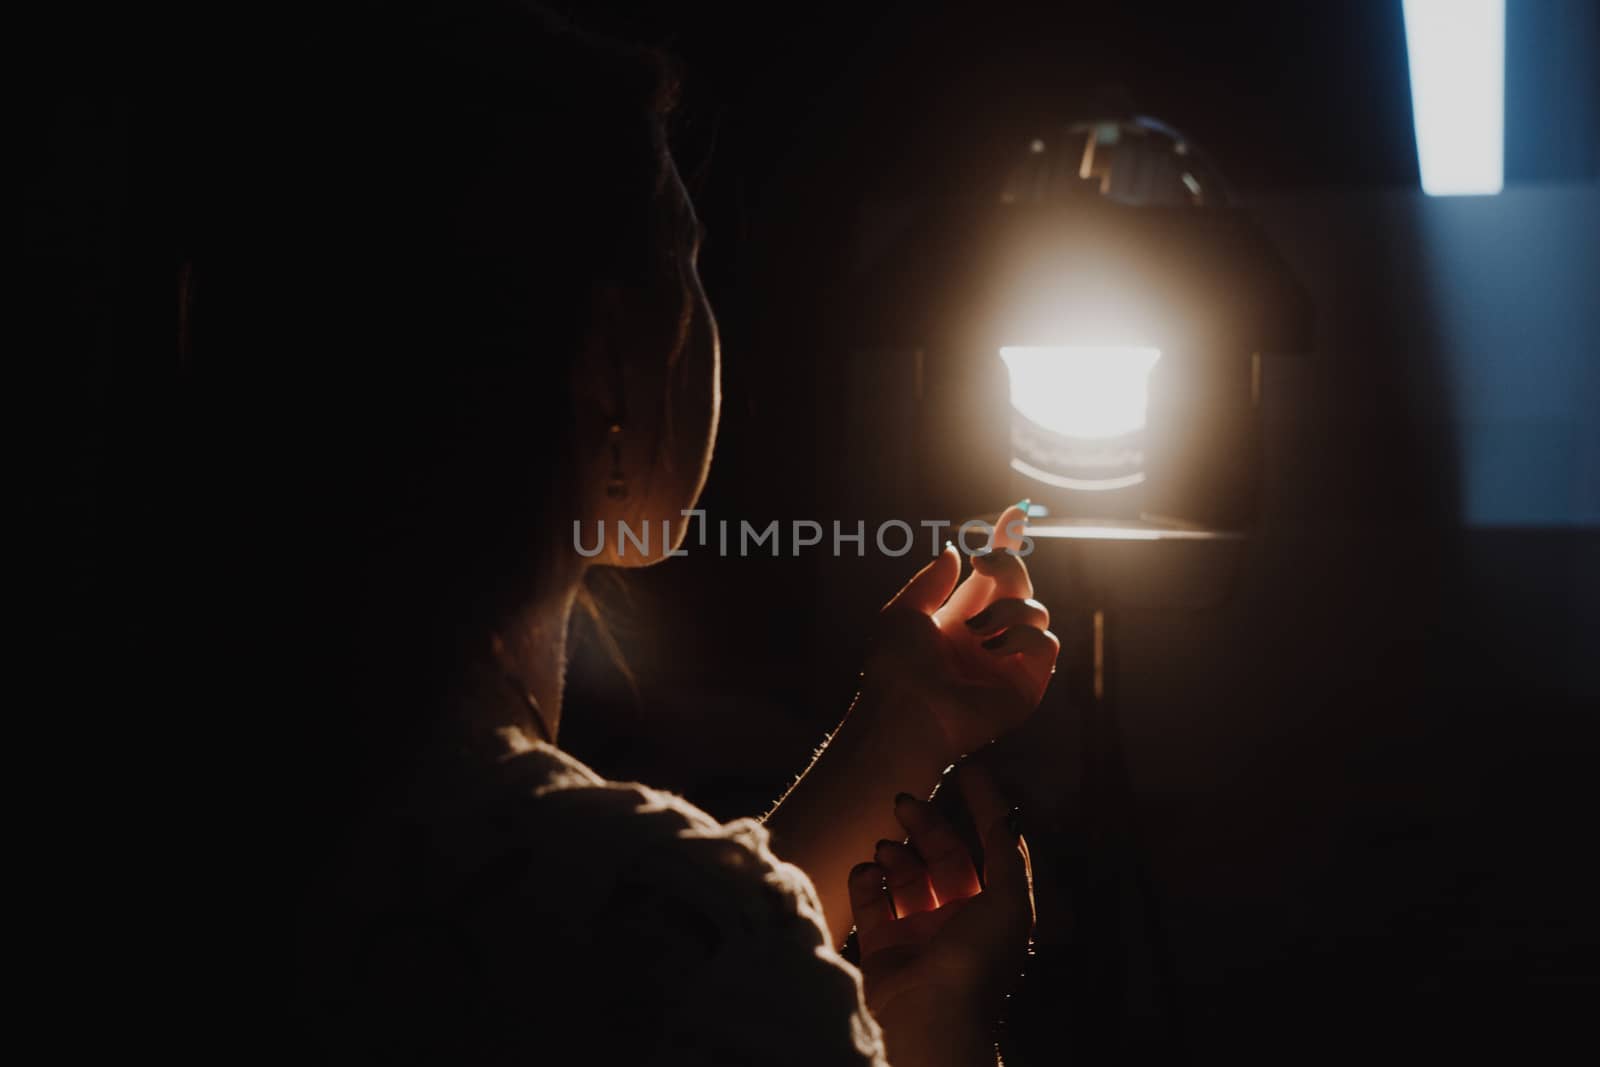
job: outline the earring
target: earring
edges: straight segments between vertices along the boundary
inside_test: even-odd
[[[621,450],[622,426],[618,423],[613,423],[609,430],[609,440],[612,462],[612,471],[606,486],[606,494],[610,499],[617,500],[625,499],[628,495],[628,490],[621,464]]]

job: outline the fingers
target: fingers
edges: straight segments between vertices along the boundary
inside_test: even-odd
[[[859,864],[848,873],[848,892],[852,915],[863,954],[867,954],[879,947],[895,917],[892,901],[885,884],[886,871],[875,862]]]
[[[1003,658],[1015,657],[1022,667],[1028,684],[1027,696],[1036,703],[1042,696],[1053,674],[1060,647],[1060,640],[1051,631],[1020,625],[1010,628],[982,642],[981,646],[988,654]]]
[[[1053,633],[1028,626],[1014,626],[983,641],[981,647],[992,654],[1001,656],[1018,655],[1033,658],[1048,658],[1052,663],[1059,650],[1059,640]]]
[[[986,828],[984,836],[986,907],[996,911],[995,921],[1013,930],[1018,927],[1030,928],[1034,919],[1029,860],[1016,809],[1008,809],[1007,802],[989,772],[978,763],[965,763],[957,771],[957,781],[976,826]]]
[[[877,845],[874,861],[886,871],[885,880],[897,917],[903,918],[920,912],[933,910],[937,905],[925,863],[914,849],[905,844],[889,840],[880,840]]]
[[[985,901],[999,932],[1026,937],[1035,920],[1034,904],[1031,887],[1031,866],[1026,843],[1022,837],[1020,819],[1013,811],[991,822],[984,839],[986,888],[981,899]]]
[[[971,556],[973,572],[993,580],[993,597],[1011,597],[1021,599],[1032,597],[1034,590],[1030,575],[1022,558],[1004,550],[991,550]]]
[[[1001,513],[991,534],[989,547],[997,553],[1006,549],[1020,549],[1023,544],[1023,532],[1027,522],[1029,501],[1026,499],[1007,508]]]
[[[995,580],[995,590],[991,596],[1024,598],[1032,597],[1033,589],[1025,564],[1016,552],[1022,548],[1027,519],[1026,501],[1006,508],[998,518],[991,532],[988,546],[971,557],[974,573]]]
[[[955,587],[961,572],[960,555],[953,546],[947,544],[939,556],[919,571],[885,606],[884,611],[902,607],[930,615],[946,601]]]
[[[956,622],[963,621],[997,598],[1027,599],[1033,595],[1033,587],[1024,562],[1010,551],[1021,547],[1026,521],[1026,509],[1020,504],[1009,507],[1002,512],[990,534],[988,547],[972,556],[972,572],[954,593],[935,619],[946,630]]]
[[[895,815],[907,832],[925,867],[936,905],[940,905],[970,897],[978,893],[981,887],[967,847],[946,820],[928,803],[902,793],[896,798]]]
[[[1048,629],[1050,618],[1048,609],[1037,600],[1010,598],[995,601],[973,616],[965,620],[965,625],[972,633],[983,636],[993,635],[1014,626],[1033,627],[1041,631]]]

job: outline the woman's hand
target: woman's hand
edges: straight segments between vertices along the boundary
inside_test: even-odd
[[[923,1065],[993,1063],[992,1029],[1004,997],[1023,967],[1034,918],[1029,858],[1014,811],[1009,813],[987,773],[972,765],[957,771],[960,787],[983,839],[985,879],[981,884],[966,846],[932,805],[902,793],[893,809],[910,842],[880,841],[873,861],[855,866],[848,879],[849,900],[859,943],[868,1004],[884,1030],[891,1062]]]
[[[804,869],[815,885],[835,944],[841,943],[851,927],[845,889],[849,866],[881,838],[902,832],[878,799],[897,790],[927,796],[948,764],[1021,724],[1035,710],[1053,671],[1060,642],[1048,631],[1049,613],[1032,596],[1032,584],[1022,560],[1006,550],[1021,547],[1025,511],[1019,506],[1004,511],[990,540],[991,550],[974,558],[973,572],[962,582],[960,555],[951,547],[920,571],[883,610],[857,699],[826,747],[766,819],[778,855]]]
[[[1016,504],[1001,514],[985,552],[972,556],[972,572],[960,583],[960,555],[952,545],[920,572],[883,608],[876,640],[864,673],[864,705],[896,720],[890,731],[926,731],[930,717],[942,742],[941,758],[948,762],[1019,726],[1036,708],[1053,673],[1060,642],[1049,630],[1049,611],[1036,599],[1026,566],[1014,550],[1021,546],[1026,510]]]

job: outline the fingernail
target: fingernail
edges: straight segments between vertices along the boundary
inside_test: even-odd
[[[1006,548],[996,549],[986,548],[979,552],[973,554],[972,561],[974,568],[982,571],[986,571],[994,566],[999,558],[1003,556],[1012,556],[1016,554],[1013,549]]]
[[[848,877],[852,879],[865,874],[871,869],[879,868],[877,864],[872,860],[856,864],[850,871]]]
[[[1022,510],[1025,520],[1028,515],[1031,504],[1031,498],[1025,497],[1016,504],[1015,506]]]
[[[1000,648],[1007,643],[1011,633],[1009,629],[982,643],[982,647],[986,649],[993,650]]]
[[[905,862],[906,852],[906,843],[902,841],[893,841],[884,838],[872,847],[872,859],[881,867],[886,870],[892,870]]]
[[[906,803],[916,803],[919,799],[911,794],[902,791],[896,794],[894,800],[894,806],[897,808]]]
[[[992,608],[987,608],[965,621],[968,628],[980,629],[987,624],[992,616]]]
[[[948,550],[954,547],[954,542],[947,539],[944,544],[944,550]]]
[[[1021,814],[1019,807],[1013,806],[1005,816],[1005,822],[1008,830],[1014,838],[1021,838],[1023,831]]]

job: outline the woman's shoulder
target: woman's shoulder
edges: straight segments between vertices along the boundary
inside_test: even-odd
[[[859,973],[833,951],[813,886],[803,872],[773,855],[765,827],[749,818],[722,823],[679,796],[641,784],[608,780],[565,752],[538,743],[501,759],[477,799],[440,827],[454,877],[448,897],[503,1013],[514,1013],[516,1000],[538,995],[542,1012],[553,1012],[594,1034],[591,1062],[676,1063],[760,1062],[869,1064],[881,1061],[881,1037],[864,1004]],[[605,1032],[604,1017],[629,1020],[625,1034]]]
[[[718,913],[717,925],[747,930],[784,920],[797,920],[799,932],[826,940],[817,894],[803,871],[775,857],[766,828],[750,817],[721,822],[678,795],[639,783],[606,779],[569,754],[542,742],[498,761],[493,779],[494,800],[476,815],[498,851],[536,851],[545,862],[575,873],[567,888],[548,884],[538,885],[538,896],[562,907],[561,898],[595,891],[597,882],[605,881],[607,899],[614,904],[649,902],[649,909],[658,919],[662,910],[697,914]]]

